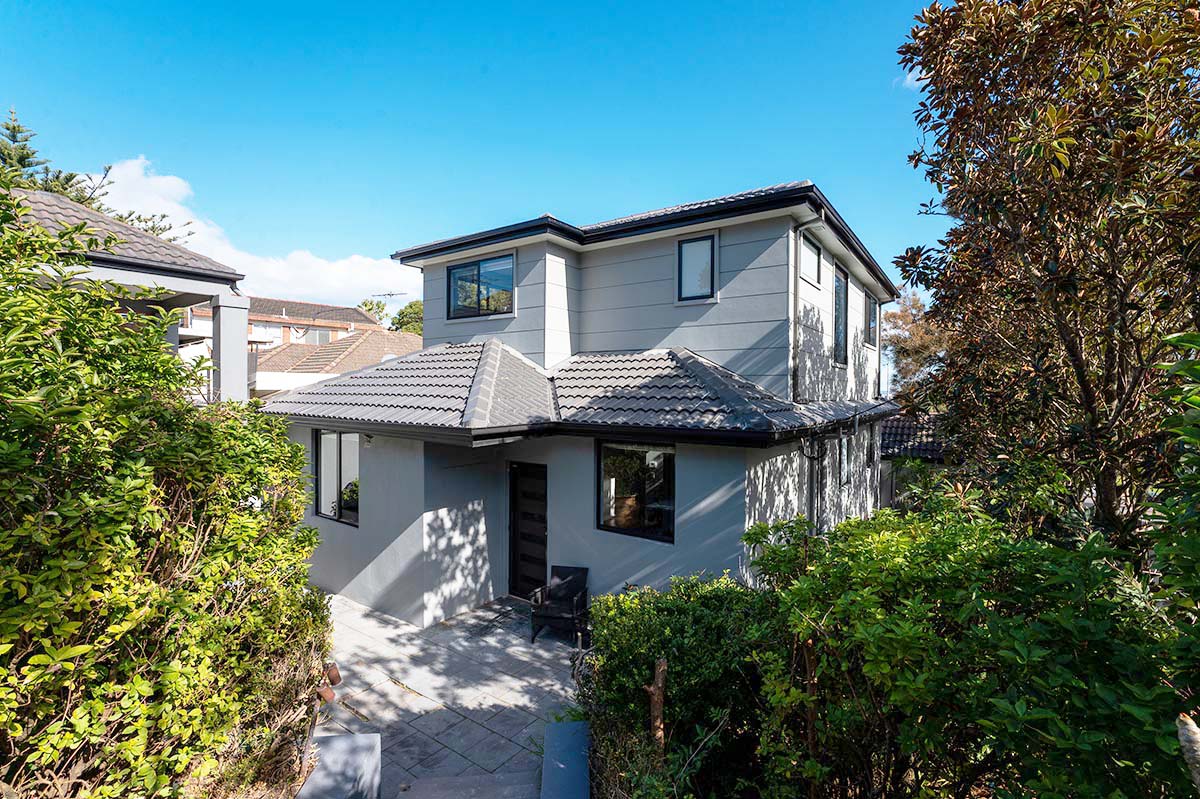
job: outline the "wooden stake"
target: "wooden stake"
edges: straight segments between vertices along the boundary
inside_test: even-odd
[[[660,761],[665,758],[665,736],[663,716],[667,662],[663,657],[656,661],[654,675],[652,684],[643,687],[650,697],[650,729],[658,751],[658,756]]]

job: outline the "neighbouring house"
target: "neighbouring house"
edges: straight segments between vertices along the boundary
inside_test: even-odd
[[[306,518],[323,536],[311,569],[316,584],[422,626],[507,593],[523,596],[546,582],[550,565],[587,566],[592,592],[618,591],[627,583],[663,585],[671,576],[698,571],[746,573],[742,535],[748,525],[806,514],[820,530],[874,508],[878,498],[879,424],[898,407],[880,396],[879,306],[896,298],[898,290],[823,194],[810,182],[800,181],[578,227],[548,216],[398,251],[394,259],[424,271],[424,350],[273,398],[265,410],[289,417],[292,437],[307,448],[314,480],[314,504]]]
[[[184,309],[204,301],[210,309],[210,358],[215,366],[202,400],[245,400],[248,396],[247,315],[249,300],[238,292],[237,284],[244,276],[226,266],[177,244],[136,228],[58,194],[31,190],[17,190],[28,210],[27,218],[52,231],[58,231],[65,225],[85,224],[99,240],[113,234],[121,241],[109,250],[94,250],[86,254],[89,267],[86,277],[130,287],[160,288],[166,294],[151,301],[130,301],[130,310],[146,312],[155,308]],[[170,332],[172,346],[179,350],[179,328],[176,324]]]
[[[931,469],[938,470],[945,468],[944,445],[938,430],[939,415],[933,414],[915,414],[905,413],[893,416],[883,421],[881,429],[881,459],[879,489],[879,506],[885,507],[893,504],[913,477],[913,472],[908,463],[914,461],[921,462]]]
[[[247,340],[251,390],[257,381],[258,354],[291,342],[318,345],[333,342],[359,331],[384,329],[380,322],[359,308],[272,298],[248,297]],[[210,303],[205,302],[186,309],[179,331],[180,357],[190,360],[213,357],[213,310]]]
[[[386,360],[419,351],[422,347],[422,337],[414,334],[376,329],[367,329],[354,332],[323,344],[293,343],[284,344],[259,352],[255,377],[251,387],[253,396],[264,398],[280,392],[323,381],[347,372],[355,371],[378,364]]]

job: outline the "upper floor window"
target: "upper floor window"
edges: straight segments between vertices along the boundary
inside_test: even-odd
[[[308,328],[292,328],[292,334],[291,339],[293,343],[318,344],[324,344],[329,343],[332,339],[332,333],[331,329],[310,327]]]
[[[486,316],[512,312],[514,291],[514,260],[512,254],[449,267],[448,272],[448,319]]]
[[[879,305],[877,300],[868,293],[864,293],[864,309],[865,313],[864,326],[864,339],[867,344],[873,346],[877,346],[878,338],[878,327]]]
[[[800,232],[799,237],[799,271],[802,278],[815,285],[819,285],[821,278],[821,264],[822,252],[820,246],[806,235]]]
[[[706,236],[678,242],[678,252],[677,299],[681,301],[713,298],[715,294],[715,236]]]
[[[848,302],[848,274],[838,266],[835,270],[834,293],[834,362],[844,366],[848,364],[848,331],[847,324]]]
[[[674,471],[675,449],[672,445],[654,444],[597,442],[598,510],[597,525],[602,529],[672,543],[674,539],[675,476]]]
[[[359,518],[359,434],[320,430],[315,433],[316,491],[316,514],[357,525]]]

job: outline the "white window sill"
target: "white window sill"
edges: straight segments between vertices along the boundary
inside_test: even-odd
[[[443,320],[445,324],[475,323],[496,320],[504,320],[516,318],[516,312],[467,317],[455,318],[447,318]]]
[[[715,304],[719,303],[719,294],[715,296],[706,298],[684,299],[676,299],[673,305],[680,306],[691,306]]]

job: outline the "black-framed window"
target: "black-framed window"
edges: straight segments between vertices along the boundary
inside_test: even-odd
[[[715,237],[712,235],[679,241],[677,247],[677,300],[682,301],[704,299],[710,299],[715,296],[716,282],[716,260]]]
[[[798,236],[799,268],[800,277],[815,285],[819,285],[821,280],[821,270],[822,250],[819,244],[805,234],[801,232]]]
[[[670,543],[674,541],[675,469],[675,448],[671,445],[596,441],[597,498],[597,526],[601,529]]]
[[[876,346],[878,341],[878,319],[879,305],[877,300],[868,293],[864,292],[864,338],[866,343],[872,346]]]
[[[512,254],[449,267],[447,271],[447,317],[453,319],[479,317],[512,312],[514,305],[514,260]]]
[[[359,434],[322,430],[315,430],[314,435],[314,446],[316,470],[316,504],[315,511],[317,515],[356,525],[359,519]]]
[[[834,362],[844,366],[848,364],[848,331],[847,324],[848,302],[848,274],[839,266],[835,271],[834,290]]]

